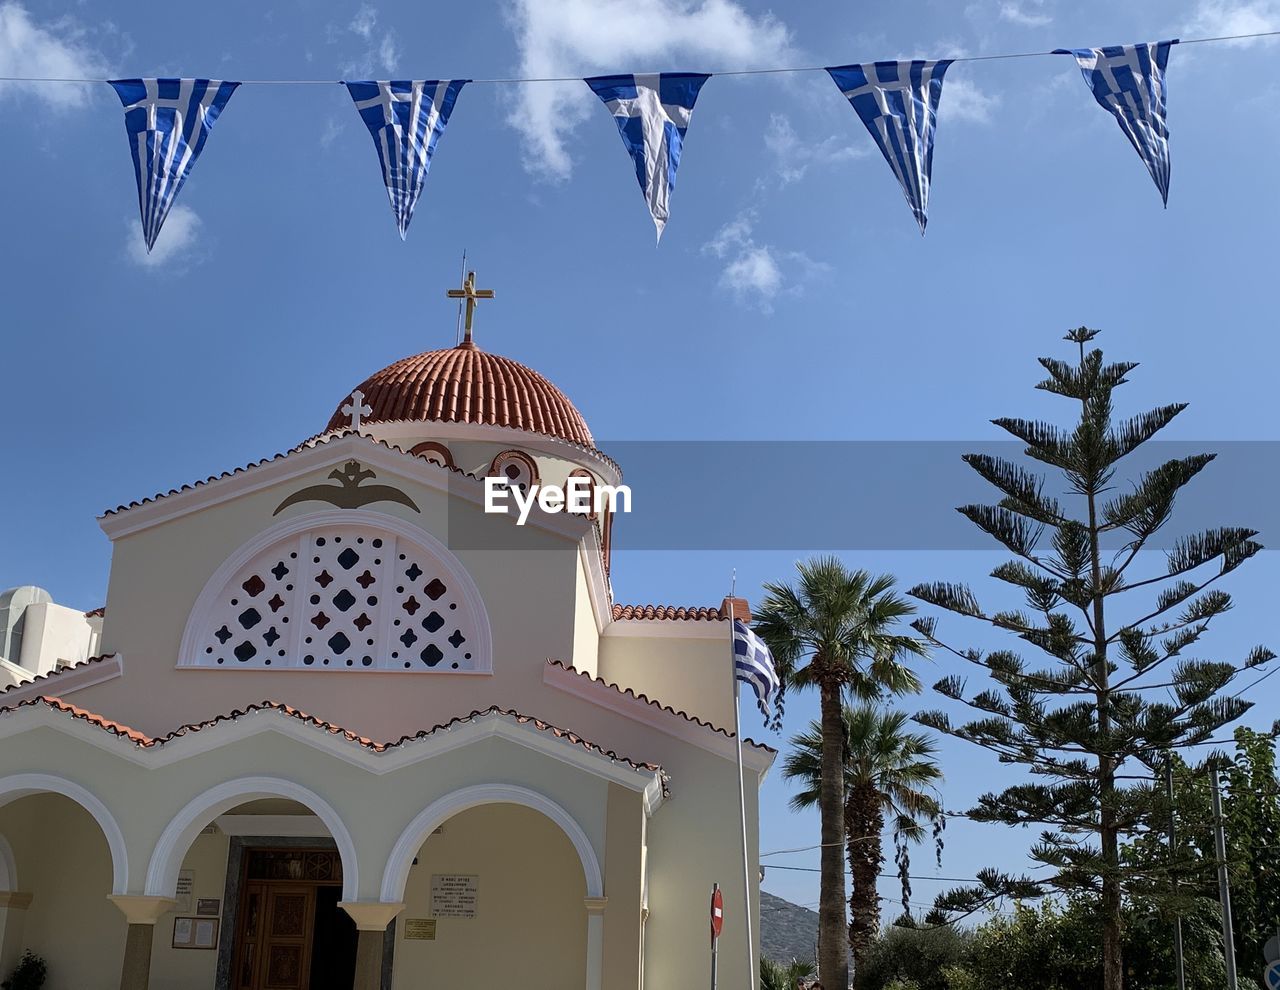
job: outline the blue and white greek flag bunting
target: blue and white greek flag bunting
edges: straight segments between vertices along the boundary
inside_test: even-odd
[[[179,78],[109,80],[122,102],[138,188],[142,230],[148,253],[152,249],[175,199],[201,152],[211,130],[239,83],[218,80]]]
[[[669,197],[674,188],[684,140],[698,94],[710,75],[690,73],[662,73],[654,74],[618,75],[588,78],[583,80],[604,103],[614,117],[625,146],[634,163],[638,181],[646,200],[660,240],[669,216]]]
[[[923,234],[926,226],[936,121],[944,75],[952,60],[889,61],[833,67],[826,70],[862,120],[894,173]]]
[[[444,132],[461,89],[469,80],[384,81],[361,81],[345,83],[360,115],[371,134],[377,151],[385,183],[400,234],[404,238],[423,187],[437,143]]]
[[[1171,47],[1179,42],[1175,39],[1170,41],[1089,49],[1057,49],[1053,54],[1068,54],[1075,57],[1085,80],[1099,105],[1112,114],[1146,166],[1167,207],[1170,172],[1170,161],[1166,115],[1166,95],[1165,72]]]
[[[773,709],[779,695],[781,684],[772,655],[766,644],[740,620],[734,619],[733,624],[734,675],[737,680],[750,686],[754,691],[761,711],[767,721],[772,717]]]

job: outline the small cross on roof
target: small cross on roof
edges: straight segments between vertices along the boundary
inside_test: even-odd
[[[359,431],[362,418],[371,415],[373,410],[364,400],[365,396],[361,390],[357,389],[351,395],[350,401],[343,405],[340,410],[342,414],[349,417],[351,421],[350,426],[352,430]]]
[[[461,288],[447,290],[447,297],[452,298],[465,299],[465,329],[464,344],[472,344],[473,316],[478,299],[494,299],[494,289],[476,289],[475,284],[475,271],[470,271],[467,275]]]

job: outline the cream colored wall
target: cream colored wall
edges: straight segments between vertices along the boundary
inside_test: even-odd
[[[488,610],[493,637],[495,676],[408,672],[174,669],[188,615],[206,582],[230,554],[273,523],[330,506],[292,506],[275,518],[272,511],[288,493],[325,480],[331,465],[271,489],[253,493],[118,539],[114,546],[102,650],[124,654],[127,676],[76,693],[76,703],[156,735],[267,698],[280,700],[376,739],[392,739],[492,703],[520,709],[540,682],[546,658],[573,656],[578,548],[574,539],[485,514],[480,506],[379,469],[377,482],[398,485],[414,499],[421,512],[393,503],[378,503],[367,508],[422,528],[450,544],[476,584]],[[497,527],[504,527],[499,549],[483,549]],[[135,689],[139,679],[148,684],[145,693]]]
[[[717,634],[714,638],[681,638],[675,635],[689,626],[703,631],[704,622],[643,620],[656,628],[652,637],[606,634],[600,641],[599,676],[608,682],[632,689],[679,711],[685,711],[713,724],[733,731],[733,696],[728,622],[705,623]]]
[[[598,668],[598,656],[600,637],[591,603],[587,573],[583,562],[580,557],[576,566],[576,594],[574,616],[574,624],[573,651],[570,657],[561,658],[579,670],[596,675]]]
[[[720,986],[727,987],[755,986],[748,979],[742,905],[743,889],[735,768],[718,757],[699,752],[680,762],[680,775],[673,778],[673,797],[648,823],[648,915],[645,933],[645,989],[654,990],[701,985],[709,966],[709,908],[712,883],[720,883],[725,901],[725,926],[719,953]],[[759,945],[758,824],[754,777],[748,769],[748,841],[754,944]]]
[[[520,987],[529,990],[557,990],[584,986],[586,950],[585,882],[578,855],[557,825],[534,810],[512,805],[487,805],[464,812],[445,823],[442,834],[430,836],[420,849],[418,865],[412,868],[405,899],[406,908],[397,921],[393,990],[427,990],[464,987]],[[405,919],[430,917],[430,881],[432,874],[473,874],[478,876],[477,907],[475,919],[438,919],[435,941],[405,939]]]
[[[356,868],[359,899],[377,899],[389,853],[407,823],[433,801],[466,787],[482,783],[516,783],[545,795],[562,805],[583,829],[603,868],[610,905],[605,911],[606,990],[629,990],[635,977],[635,924],[640,885],[638,848],[640,795],[546,755],[500,738],[484,739],[380,775],[273,731],[249,736],[165,766],[144,767],[122,758],[129,744],[104,734],[106,750],[47,726],[26,731],[20,745],[0,744],[0,785],[7,775],[36,770],[66,777],[89,788],[108,806],[124,833],[129,863],[128,892],[142,893],[150,857],[163,828],[185,804],[224,781],[269,774],[309,787],[330,804],[349,829],[356,848]],[[707,899],[713,881],[725,888],[727,916],[721,956],[725,985],[745,985],[745,937],[741,924],[741,865],[735,837],[738,829],[735,768],[731,759],[564,695],[564,715],[575,709],[584,734],[614,727],[608,738],[621,754],[637,754],[661,764],[671,776],[672,795],[646,824],[649,903],[645,987],[658,990],[686,985],[689,974],[705,969]],[[98,863],[100,892],[85,901],[114,935],[94,944],[94,952],[118,964],[124,924],[115,908],[102,912],[111,877],[107,863]],[[275,716],[264,715],[190,736],[170,746],[190,746],[206,732],[244,732]],[[755,778],[748,780],[749,849],[756,850]],[[581,748],[563,741],[566,755]],[[420,744],[429,755],[431,741]]]
[[[645,987],[658,990],[687,985],[689,974],[705,972],[707,899],[713,881],[726,890],[726,933],[721,946],[723,985],[746,985],[745,938],[741,925],[741,862],[734,838],[738,833],[736,769],[730,759],[545,684],[545,659],[591,656],[578,547],[573,541],[529,526],[514,533],[516,549],[456,550],[488,606],[494,641],[494,676],[302,671],[175,670],[177,649],[190,608],[209,576],[233,550],[275,521],[270,513],[287,493],[324,480],[332,464],[303,477],[122,538],[115,545],[103,649],[125,654],[125,676],[76,692],[70,701],[156,734],[267,698],[277,699],[376,739],[391,739],[493,704],[538,716],[631,759],[660,763],[671,776],[673,796],[647,824],[649,903]],[[44,728],[24,739],[21,752],[40,754],[33,762],[0,745],[0,774],[54,766],[91,787],[119,815],[130,849],[130,891],[140,892],[148,858],[161,828],[182,804],[223,780],[266,773],[305,783],[331,802],[351,827],[358,846],[360,897],[376,899],[387,853],[404,824],[436,796],[485,781],[518,783],[554,796],[582,823],[594,845],[604,851],[607,833],[622,851],[625,869],[602,861],[610,880],[606,895],[627,897],[626,911],[605,914],[606,943],[628,954],[635,908],[614,877],[634,874],[636,824],[627,813],[607,814],[609,785],[603,780],[500,739],[485,741],[381,776],[271,732],[169,766],[147,770]],[[598,648],[600,676],[722,726],[732,724],[727,638],[701,639],[668,635],[682,624],[654,622],[654,634],[643,638],[606,636]],[[380,467],[378,482],[396,484],[416,499],[422,514],[388,502],[371,507],[444,537],[505,523],[410,478],[396,477]],[[630,962],[616,963],[616,949],[606,959],[606,986],[630,988]],[[755,852],[757,779],[748,779],[749,848]],[[302,505],[286,510],[281,519],[310,511]]]
[[[383,871],[396,841],[415,816],[436,799],[478,783],[517,782],[556,800],[575,818],[602,859],[605,843],[607,782],[552,757],[493,736],[381,775],[269,730],[166,766],[144,767],[121,758],[114,749],[130,744],[120,741],[104,750],[50,728],[37,728],[26,734],[21,747],[0,745],[0,778],[37,769],[84,785],[104,803],[117,820],[127,845],[129,893],[143,893],[150,859],[163,830],[184,806],[225,781],[272,775],[307,787],[328,802],[346,825],[356,846],[357,863],[344,865],[344,874],[358,880],[359,899],[379,899]]]
[[[175,918],[179,916],[175,911],[162,916],[156,924],[152,952],[150,990],[196,990],[200,988],[213,988],[216,977],[217,949],[175,949],[172,945]],[[193,886],[191,912],[183,917],[195,916],[196,901],[200,898],[218,898],[225,915],[225,889],[229,840],[227,836],[219,833],[197,835],[183,862],[182,869],[192,871]],[[226,934],[219,930],[220,940]]]
[[[107,845],[94,819],[76,803],[59,795],[41,794],[21,798],[0,808],[0,830],[14,850],[20,889],[34,895],[26,912],[10,910],[6,922],[22,925],[20,945],[13,946],[17,954],[28,947],[48,963],[47,990],[114,990],[118,987],[127,925],[122,913],[106,898],[111,891],[111,862]]]
[[[610,785],[608,816],[608,845],[604,867],[607,904],[604,918],[603,955],[607,963],[602,982],[604,990],[639,990],[642,968],[642,914],[644,893],[645,843],[645,816],[632,795],[617,785]]]
[[[543,703],[542,666],[548,657],[569,660],[582,669],[723,727],[733,721],[726,641],[679,635],[685,632],[706,632],[701,623],[653,621],[651,635],[598,637],[578,547],[571,538],[483,514],[481,507],[380,467],[378,481],[402,487],[421,508],[420,514],[396,503],[377,503],[368,509],[420,527],[452,545],[486,603],[493,634],[494,672],[492,677],[439,672],[175,669],[186,619],[206,582],[233,551],[277,521],[309,514],[317,506],[293,506],[276,518],[272,511],[288,493],[326,480],[331,464],[303,476],[117,539],[115,543],[101,650],[123,653],[128,676],[76,692],[75,702],[155,735],[271,697],[376,739],[393,739],[493,703],[549,719],[555,715],[555,701]],[[437,468],[410,460],[405,471],[435,472]],[[479,550],[498,532],[503,547]],[[139,678],[147,680],[146,692],[134,690]]]

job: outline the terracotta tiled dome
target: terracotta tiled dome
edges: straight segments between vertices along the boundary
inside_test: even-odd
[[[500,426],[552,436],[590,447],[595,445],[585,420],[566,395],[539,373],[509,359],[486,353],[468,341],[456,347],[427,352],[401,360],[375,373],[357,386],[373,411],[363,422],[414,420]],[[349,421],[340,409],[349,399],[344,398],[328,423],[328,430],[343,428]]]

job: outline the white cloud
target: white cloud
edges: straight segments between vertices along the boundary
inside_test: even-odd
[[[325,125],[319,137],[319,142],[322,149],[328,150],[344,129],[342,124],[332,116],[326,119]]]
[[[130,261],[144,268],[157,269],[163,266],[171,269],[176,265],[184,265],[192,260],[191,253],[196,244],[203,223],[193,209],[182,205],[174,205],[167,217],[152,251],[148,254],[139,219],[133,218],[128,223],[128,234],[126,244],[126,254]]]
[[[1186,34],[1193,36],[1220,37],[1276,31],[1280,31],[1280,0],[1199,0],[1187,28]],[[1277,42],[1276,36],[1268,38],[1244,39],[1228,43],[1239,46]]]
[[[670,67],[675,59],[693,59],[712,68],[760,66],[784,61],[790,48],[787,28],[770,13],[755,18],[731,0],[514,0],[509,16],[520,54],[519,74],[533,78],[587,75],[597,73],[656,70]],[[547,178],[564,179],[572,172],[572,161],[564,140],[598,103],[580,82],[522,85],[507,121],[526,138],[526,168]]]
[[[771,312],[773,301],[780,295],[800,295],[803,291],[804,282],[816,275],[830,270],[828,265],[813,261],[802,253],[781,251],[772,245],[759,243],[754,238],[755,215],[748,210],[725,225],[702,248],[702,252],[726,262],[719,280],[721,287],[729,291],[739,304],[753,306],[764,312]]]
[[[745,243],[749,243],[754,224],[754,215],[748,212],[742,214],[722,227],[702,248],[703,252],[722,258]]]
[[[991,122],[993,112],[1000,104],[1000,96],[992,94],[985,94],[970,80],[962,76],[958,78],[948,76],[945,81],[942,99],[939,106],[939,119],[948,122],[962,122],[986,124]]]
[[[375,8],[368,4],[363,4],[354,16],[348,27],[351,32],[367,40],[371,39],[377,20],[377,13]]]
[[[0,75],[52,78],[101,78],[109,74],[105,57],[89,45],[82,30],[68,19],[44,23],[37,23],[22,4],[15,2],[0,2]],[[58,109],[68,109],[84,105],[88,87],[63,83],[5,83],[0,88],[0,98],[17,93],[33,96]]]
[[[784,114],[772,113],[764,134],[764,146],[775,158],[779,177],[783,185],[797,181],[802,178],[811,165],[826,165],[866,157],[872,153],[869,140],[860,145],[846,144],[844,138],[832,135],[819,142],[804,140],[796,133],[789,117]]]
[[[393,73],[398,62],[399,52],[393,35],[388,33],[379,45],[378,56],[379,63],[386,72]]]
[[[1001,20],[1027,27],[1043,27],[1053,22],[1052,16],[1044,12],[1044,0],[1005,0],[999,7],[998,15]]]
[[[972,80],[962,62],[961,67],[953,66],[946,74],[939,111],[939,119],[943,126],[958,123],[986,124],[991,122],[993,111],[1002,103],[999,95],[985,93]],[[946,58],[961,59],[970,55],[969,50],[957,42],[942,38],[927,50],[918,50],[908,57],[915,58],[936,58],[945,53]]]
[[[741,297],[753,294],[763,301],[772,300],[782,286],[782,273],[769,245],[747,247],[727,265],[722,274],[721,283]]]
[[[377,9],[369,3],[363,3],[344,30],[330,23],[327,28],[327,41],[331,44],[340,44],[348,33],[359,38],[366,44],[362,51],[339,62],[339,74],[346,78],[361,78],[382,77],[395,74],[398,68],[399,48],[394,32],[386,30],[380,40],[375,39],[378,17]]]

